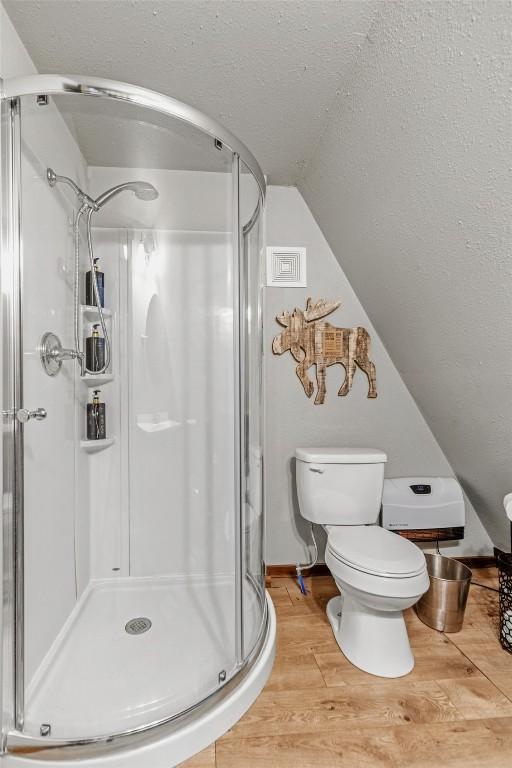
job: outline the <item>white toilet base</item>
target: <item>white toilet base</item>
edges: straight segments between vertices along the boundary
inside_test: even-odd
[[[329,602],[326,611],[337,642],[342,652],[351,663],[364,671],[377,676],[389,678],[401,677],[409,673],[414,668],[414,659],[410,645],[402,611],[379,611],[364,605],[346,593],[342,596],[333,597]]]

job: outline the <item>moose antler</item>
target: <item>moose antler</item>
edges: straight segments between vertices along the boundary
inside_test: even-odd
[[[307,300],[306,309],[304,312],[305,321],[310,322],[321,318],[331,313],[341,305],[341,301],[334,302],[321,299],[314,303],[310,296]]]
[[[276,316],[276,319],[279,324],[287,328],[290,324],[290,314],[287,310],[283,314],[279,315]]]

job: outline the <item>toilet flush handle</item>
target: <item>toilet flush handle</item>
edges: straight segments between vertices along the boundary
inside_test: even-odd
[[[322,468],[314,466],[310,466],[309,469],[312,472],[320,474],[323,474],[325,470]]]

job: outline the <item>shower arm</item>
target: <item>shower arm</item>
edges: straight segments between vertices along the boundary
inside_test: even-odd
[[[76,194],[81,202],[96,211],[100,209],[99,208],[95,201],[81,189],[78,186],[71,178],[56,174],[54,170],[48,167],[47,172],[47,178],[49,186],[53,187],[58,183],[62,183],[68,185]]]

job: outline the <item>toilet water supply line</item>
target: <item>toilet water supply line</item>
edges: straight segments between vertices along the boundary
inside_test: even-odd
[[[311,536],[313,543],[314,551],[314,555],[313,559],[306,563],[296,563],[296,571],[298,583],[302,594],[306,596],[307,591],[302,573],[302,571],[311,569],[317,564],[318,558],[318,547],[314,531],[314,525],[315,524],[311,523]]]

